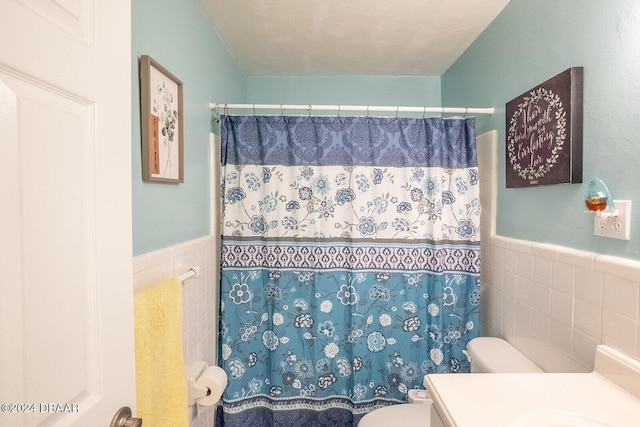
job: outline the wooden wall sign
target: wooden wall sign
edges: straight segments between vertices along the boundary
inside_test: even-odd
[[[506,104],[506,187],[510,188],[582,182],[583,74],[583,67],[572,67],[514,99]]]

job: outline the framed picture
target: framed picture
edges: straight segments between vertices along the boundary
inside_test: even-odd
[[[583,67],[572,67],[546,81],[516,98],[506,104],[506,188],[513,188],[559,184],[582,183],[583,133]]]
[[[141,117],[141,130],[142,168],[143,180],[153,182],[184,183],[183,158],[184,147],[183,134],[183,85],[181,81],[150,57],[144,54],[140,59]]]

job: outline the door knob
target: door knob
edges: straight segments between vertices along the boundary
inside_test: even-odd
[[[121,407],[116,413],[113,418],[111,422],[110,427],[142,427],[142,419],[132,417],[132,410],[128,407]]]

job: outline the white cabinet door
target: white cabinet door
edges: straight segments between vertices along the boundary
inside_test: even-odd
[[[135,381],[133,339],[131,225],[131,111],[130,2],[119,0],[0,0],[0,385],[0,426],[108,426],[118,407],[135,405]]]

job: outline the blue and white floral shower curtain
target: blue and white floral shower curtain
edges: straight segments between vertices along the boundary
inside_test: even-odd
[[[479,230],[480,208],[474,119],[339,117],[222,116],[223,215],[220,360],[230,379],[223,396],[222,417],[224,426],[354,426],[370,409],[406,401],[409,388],[421,388],[424,373],[467,372],[470,365],[465,353],[466,343],[477,335],[479,300],[480,241]]]

